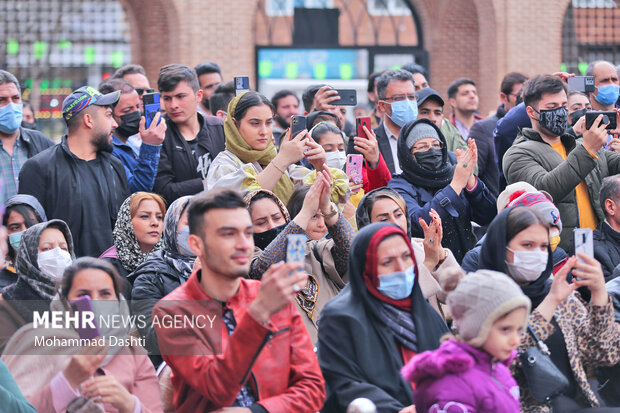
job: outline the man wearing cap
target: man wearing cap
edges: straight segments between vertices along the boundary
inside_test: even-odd
[[[25,163],[19,175],[19,193],[34,195],[43,206],[48,217],[64,220],[70,228],[73,236],[76,256],[98,256],[113,244],[112,231],[120,205],[130,194],[123,164],[112,153],[112,130],[118,126],[113,117],[112,105],[119,101],[120,91],[103,95],[93,88],[85,86],[76,90],[65,99],[62,106],[63,114],[69,133],[61,138],[61,142],[36,155]]]

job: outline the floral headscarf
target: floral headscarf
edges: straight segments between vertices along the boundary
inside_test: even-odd
[[[161,238],[153,248],[149,252],[143,253],[134,232],[132,221],[130,214],[130,204],[132,197],[136,194],[133,194],[124,201],[119,210],[116,222],[113,232],[113,239],[118,258],[125,269],[130,273],[132,272],[154,252],[163,248],[162,240]]]

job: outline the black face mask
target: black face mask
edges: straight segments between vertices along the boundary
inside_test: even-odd
[[[585,108],[583,109],[582,109],[575,111],[569,115],[570,123],[572,125],[573,125],[583,116],[585,116],[585,113],[589,110]]]
[[[122,115],[120,118],[121,122],[119,126],[116,128],[116,132],[123,137],[128,137],[133,135],[139,132],[139,128],[141,117],[140,111],[135,111],[128,114]]]
[[[21,125],[22,127],[27,129],[36,130],[37,128],[36,122],[35,124],[33,121],[33,123],[22,121]]]
[[[423,152],[417,152],[413,154],[416,161],[422,168],[433,171],[438,169],[442,166],[443,158],[443,154],[441,149],[434,149],[432,148],[428,150]]]
[[[555,135],[562,135],[565,131],[568,125],[568,112],[567,108],[563,107],[558,107],[558,108],[547,110],[539,110],[539,118],[538,120],[541,126],[546,129],[550,132]]]
[[[270,243],[274,240],[281,231],[285,228],[286,224],[280,226],[272,228],[268,230],[261,233],[254,233],[253,235],[255,246],[263,250],[265,250]]]

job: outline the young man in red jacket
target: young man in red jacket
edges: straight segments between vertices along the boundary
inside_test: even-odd
[[[324,381],[307,331],[292,300],[307,281],[307,275],[296,271],[302,265],[293,263],[277,263],[264,273],[262,282],[246,279],[254,247],[252,222],[245,203],[238,193],[226,189],[197,194],[188,205],[189,236],[188,245],[199,257],[202,268],[194,272],[187,281],[166,297],[161,305],[154,310],[155,318],[181,314],[185,316],[207,314],[212,306],[194,306],[194,312],[178,308],[179,301],[198,300],[202,303],[209,302],[222,312],[214,324],[216,329],[187,327],[170,329],[155,325],[162,356],[171,367],[174,392],[173,401],[176,412],[218,411],[225,412],[317,412],[325,401]],[[217,351],[219,336],[221,331],[221,353]],[[174,300],[174,304],[166,306],[167,300]]]

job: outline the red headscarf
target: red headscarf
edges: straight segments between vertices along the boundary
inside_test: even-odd
[[[369,243],[366,255],[367,255],[366,264],[364,271],[364,281],[366,286],[371,294],[380,300],[406,310],[411,310],[412,306],[410,297],[400,300],[395,300],[385,296],[378,290],[379,280],[377,272],[378,262],[377,250],[380,243],[387,237],[391,235],[399,235],[403,237],[410,251],[413,262],[414,270],[417,279],[418,270],[414,254],[410,241],[405,233],[401,228],[394,226],[386,226],[378,230],[372,237]]]

